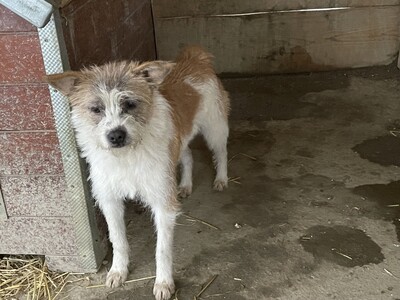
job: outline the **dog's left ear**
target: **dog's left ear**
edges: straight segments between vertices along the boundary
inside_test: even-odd
[[[53,87],[60,91],[63,95],[68,96],[70,95],[73,90],[79,79],[80,72],[70,71],[64,73],[58,74],[49,75],[45,76],[44,80]]]
[[[169,74],[175,65],[176,64],[168,61],[151,61],[153,62],[148,62],[141,64],[138,68],[134,70],[137,75],[144,78],[148,82],[151,84],[159,85],[160,84],[164,81],[165,77]]]

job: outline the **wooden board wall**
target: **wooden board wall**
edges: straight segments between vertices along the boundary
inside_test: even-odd
[[[349,0],[335,1],[321,0],[299,1],[242,1],[238,0],[228,1],[189,0],[179,1],[153,0],[153,6],[158,59],[173,59],[180,48],[188,44],[198,44],[203,46],[216,56],[216,68],[219,73],[282,73],[316,71],[390,64],[397,58],[400,44],[400,1],[396,0],[379,1],[369,0],[363,1]]]
[[[59,3],[60,10],[63,20],[63,30],[71,69],[76,70],[88,65],[97,64],[102,64],[114,60],[154,60],[156,55],[151,7],[150,0],[110,1],[84,0],[64,0]]]
[[[253,0],[249,1],[237,0],[222,1],[204,0],[153,0],[153,5],[154,15],[158,18],[190,16],[231,14],[286,11],[293,10],[312,9],[335,8],[351,7],[392,6],[400,5],[400,0],[300,0],[296,1],[290,0]]]

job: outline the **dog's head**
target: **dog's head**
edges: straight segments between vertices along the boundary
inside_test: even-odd
[[[73,71],[47,76],[45,81],[69,98],[72,109],[72,117],[74,126],[77,132],[95,138],[97,146],[105,149],[120,148],[127,146],[136,146],[141,140],[145,131],[146,125],[153,111],[153,93],[173,67],[173,63],[161,61],[154,61],[141,64],[134,62],[119,62],[111,63],[101,66],[94,66],[78,72]]]

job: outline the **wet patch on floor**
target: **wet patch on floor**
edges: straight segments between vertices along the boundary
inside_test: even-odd
[[[386,129],[390,132],[391,132],[396,135],[400,132],[400,119],[396,119],[394,120],[393,120],[386,125]]]
[[[282,290],[291,286],[298,276],[311,273],[317,265],[302,258],[296,257],[295,259],[286,249],[286,245],[282,243],[268,242],[268,237],[263,233],[257,233],[255,234],[249,234],[243,237],[234,239],[225,239],[225,242],[216,244],[204,245],[202,250],[198,255],[194,256],[191,262],[186,267],[182,268],[180,277],[185,278],[192,283],[182,287],[182,295],[188,294],[187,289],[196,284],[199,278],[207,278],[214,274],[219,274],[217,279],[207,292],[208,295],[228,293],[225,298],[223,297],[217,299],[240,299],[240,295],[247,295],[244,299],[264,299],[264,297],[277,297],[281,296]],[[282,275],[282,270],[287,270],[287,275]]]
[[[290,209],[290,205],[287,200],[281,197],[281,190],[286,188],[291,184],[290,180],[272,180],[264,175],[259,175],[255,170],[254,174],[248,174],[240,179],[240,186],[232,182],[229,192],[229,202],[225,204],[221,207],[221,212],[225,214],[224,219],[234,224],[237,222],[251,226],[255,228],[262,226],[266,231],[270,225],[277,224],[285,224],[288,220],[288,212]]]
[[[352,148],[352,150],[359,154],[361,158],[366,159],[372,162],[377,163],[384,166],[388,166],[393,165],[400,166],[400,138],[391,135],[387,135],[368,140],[361,143]]]
[[[281,80],[285,76],[279,76],[248,78],[232,78],[223,80],[224,86],[230,94],[232,99],[232,107],[231,120],[239,119],[244,120],[288,120],[298,118],[303,118],[309,116],[311,111],[317,106],[311,103],[302,102],[301,98],[308,93],[319,92],[329,89],[338,89],[347,87],[349,84],[349,79],[341,74],[339,79],[328,81],[326,79],[327,74],[314,74],[300,74],[292,78],[290,82]]]
[[[273,135],[268,130],[261,130],[238,131],[231,131],[229,139],[228,150],[229,148],[229,157],[232,159],[233,156],[248,159],[255,161],[262,156],[268,153],[276,141]]]
[[[307,205],[317,207],[333,206],[336,202],[335,195],[339,189],[343,188],[344,186],[342,182],[336,181],[324,176],[311,174],[307,173],[295,179],[295,185],[299,187],[298,198]]]
[[[400,181],[396,181],[388,184],[379,184],[365,185],[359,186],[353,189],[353,193],[361,196],[367,200],[373,201],[377,203],[378,205],[376,213],[382,216],[386,220],[390,221],[394,224],[396,228],[397,238],[400,242]]]
[[[315,156],[311,151],[305,148],[303,148],[298,150],[297,150],[295,154],[302,157],[309,158],[314,158]]]
[[[342,266],[349,267],[361,266],[372,263],[376,264],[382,262],[384,257],[379,246],[368,236],[361,230],[352,228],[345,226],[335,226],[331,227],[325,226],[315,226],[308,229],[306,234],[300,238],[300,243],[306,251],[312,253],[317,258],[326,260]]]

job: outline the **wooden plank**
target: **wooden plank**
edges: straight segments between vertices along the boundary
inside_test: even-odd
[[[380,6],[400,5],[400,0],[301,0],[297,1],[289,0],[254,0],[250,1],[236,0],[217,1],[203,0],[152,0],[154,17],[159,18],[182,16],[193,16],[208,15],[229,14],[252,13],[257,12],[311,9],[346,7],[357,7]]]
[[[111,60],[117,60],[132,59],[132,53],[137,51],[143,44],[153,44],[151,51],[145,53],[141,52],[142,56],[136,58],[140,60],[150,60],[155,59],[155,45],[152,18],[151,5],[149,0],[117,1],[78,0],[76,1],[71,1],[68,5],[61,9],[65,22],[63,22],[63,28],[70,64],[72,69],[80,69],[83,65],[97,64],[101,64]]]
[[[389,64],[396,59],[399,49],[400,6],[390,6],[388,7],[367,7],[325,12],[316,11],[310,12],[275,13],[263,15],[224,17],[205,17],[164,19],[160,18],[155,19],[158,57],[162,59],[173,59],[181,47],[188,44],[200,44],[216,56],[216,68],[219,73],[277,73],[315,71]]]

